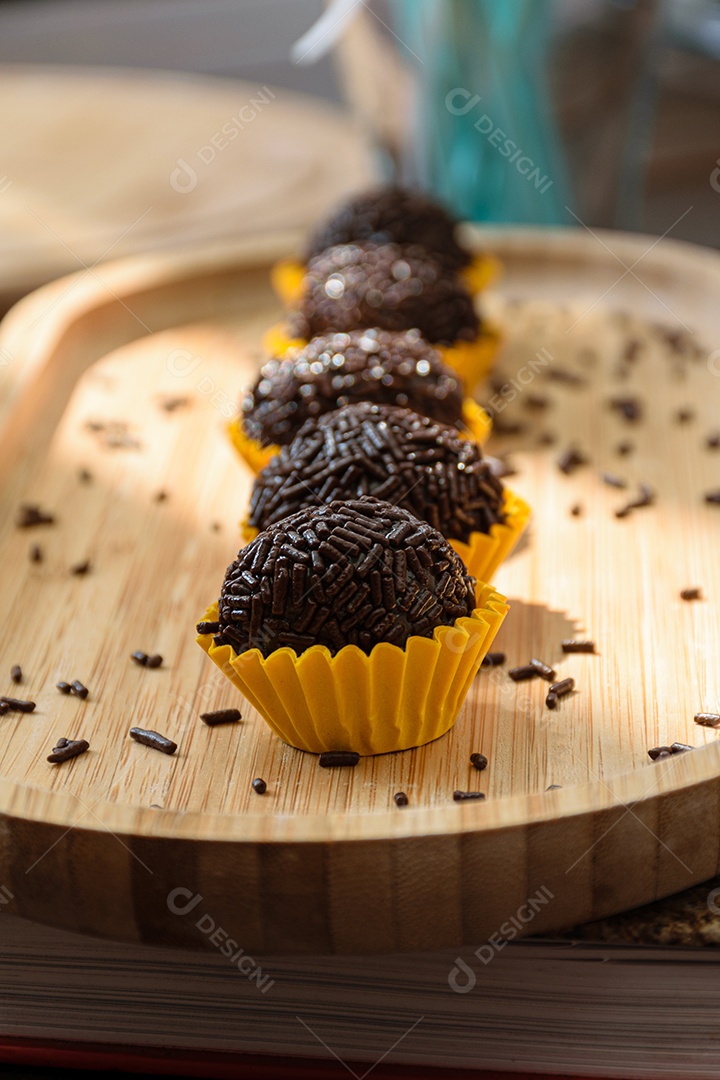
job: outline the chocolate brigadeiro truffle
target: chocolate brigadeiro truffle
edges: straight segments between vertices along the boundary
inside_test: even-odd
[[[417,245],[402,246],[391,244],[381,246],[362,243],[334,246],[309,260],[303,284],[303,297],[298,310],[291,313],[289,323],[292,335],[307,339],[330,330],[345,332],[370,326],[396,331],[415,328],[430,342],[449,345],[458,341],[474,341],[479,333],[479,322],[470,293],[455,274],[447,270]]]
[[[298,655],[314,644],[324,644],[333,655],[348,644],[355,644],[367,654],[381,641],[404,647],[410,635],[432,637],[434,628],[471,614],[475,606],[475,580],[441,534],[404,509],[368,496],[357,500],[304,509],[271,526],[240,552],[226,573],[219,601],[219,631],[215,644],[230,644],[238,655],[256,646],[266,657],[283,646],[290,646]]]
[[[408,406],[418,412],[448,424],[456,424],[461,415],[463,396],[462,380],[442,361],[439,353],[414,329],[398,332],[375,329],[367,329],[315,337],[306,345],[265,363],[255,384],[240,403],[245,434],[262,444],[288,444],[306,420],[359,400]]]
[[[249,524],[260,530],[307,505],[371,495],[394,503],[429,523],[446,537],[466,542],[472,532],[489,533],[492,524],[503,522],[503,485],[483,459],[476,443],[460,437],[456,429],[400,407],[361,402],[306,422],[293,441],[271,460],[256,479],[251,500]]]
[[[311,238],[305,256],[305,263],[331,246],[355,242],[410,244],[420,246],[450,270],[457,271],[471,262],[471,254],[457,242],[455,235],[457,223],[438,203],[420,193],[393,187],[386,187],[363,193],[349,200],[321,225]]]

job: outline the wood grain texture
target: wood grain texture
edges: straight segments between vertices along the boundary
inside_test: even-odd
[[[101,267],[99,281],[82,275],[55,283],[22,301],[6,318],[0,334],[0,414],[4,459],[0,492],[3,553],[0,692],[21,691],[38,702],[36,713],[0,719],[0,882],[13,894],[12,909],[29,918],[112,937],[208,947],[197,922],[203,914],[256,954],[390,951],[482,942],[543,888],[552,895],[527,925],[534,932],[607,915],[701,881],[718,871],[720,759],[716,733],[693,724],[693,713],[719,707],[720,509],[703,504],[702,492],[720,486],[720,452],[704,449],[704,437],[720,423],[718,256],[665,240],[640,260],[643,285],[624,272],[652,243],[643,237],[494,231],[481,236],[506,261],[505,279],[486,301],[510,337],[499,370],[519,391],[499,418],[526,424],[517,436],[492,436],[489,452],[508,453],[519,472],[510,482],[536,508],[532,532],[496,578],[513,605],[497,641],[513,666],[536,654],[577,680],[577,692],[552,713],[543,707],[546,683],[512,683],[502,669],[480,673],[453,732],[422,749],[363,760],[356,770],[320,770],[314,757],[282,745],[247,705],[240,725],[208,729],[198,713],[242,701],[194,643],[194,622],[216,593],[234,551],[251,480],[223,433],[243,385],[258,367],[260,333],[280,315],[268,281],[268,262],[292,247],[293,238],[224,247],[186,256],[134,259]],[[57,526],[24,531],[14,527],[17,508],[25,499],[57,512]],[[58,736],[88,738],[90,752],[59,768],[44,760]],[[161,730],[180,745],[172,758],[130,741],[132,724]],[[657,504],[618,521],[613,512],[643,480],[658,491]],[[587,380],[581,388],[552,380],[541,363],[527,384],[523,373],[537,353]],[[559,452],[575,440],[592,462],[568,478],[554,464]],[[646,418],[632,425],[606,406],[612,395],[641,397]],[[679,739],[702,748],[652,765],[646,749]],[[587,634],[598,641],[598,656],[562,656],[560,639]],[[60,696],[54,683],[78,677],[91,688],[87,702]],[[656,324],[687,334],[678,319],[694,330],[684,355],[672,349]],[[137,648],[166,657],[159,670],[139,669],[128,657]],[[167,908],[172,889],[200,898],[185,916]],[[486,804],[453,804],[455,787],[486,791]],[[617,368],[629,337],[643,343],[623,378]],[[626,477],[628,493],[602,483],[604,469]],[[484,751],[491,764],[479,774],[467,762],[471,751]],[[542,414],[525,407],[530,392],[552,399]],[[31,542],[43,546],[46,561],[33,566],[26,556]],[[679,591],[700,584],[704,600],[683,603]],[[259,774],[269,783],[266,796],[254,795],[249,782]],[[22,688],[8,682],[13,662],[27,673]],[[77,579],[69,567],[88,557],[93,570]],[[399,811],[391,797],[406,790],[412,805]],[[621,459],[614,449],[627,438],[636,452]],[[552,448],[538,444],[546,429],[560,436]],[[673,419],[681,406],[695,411],[687,424]],[[162,406],[170,397],[187,399],[170,413]]]
[[[4,155],[0,171],[0,304],[56,277],[104,259],[225,239],[310,227],[331,204],[372,181],[371,157],[367,142],[347,112],[315,98],[278,87],[231,79],[133,70],[0,66],[0,129]]]

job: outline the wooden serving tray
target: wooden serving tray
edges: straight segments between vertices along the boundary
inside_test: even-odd
[[[480,236],[505,261],[505,278],[486,301],[510,337],[501,369],[518,394],[498,418],[527,424],[521,434],[491,438],[490,453],[510,450],[519,474],[509,481],[536,509],[530,535],[497,576],[513,605],[497,643],[513,666],[537,655],[577,681],[577,692],[552,713],[544,707],[545,682],[513,683],[502,669],[480,673],[453,732],[422,749],[362,760],[356,770],[320,770],[316,758],[282,745],[247,705],[240,725],[208,729],[198,713],[242,702],[194,642],[194,623],[218,592],[225,567],[234,556],[252,478],[224,437],[228,417],[260,361],[260,333],[281,315],[268,281],[269,262],[292,249],[292,241],[121,261],[53,284],[26,298],[6,317],[0,336],[1,524],[3,541],[1,691],[36,699],[37,711],[0,718],[0,886],[7,909],[48,924],[129,940],[207,948],[200,915],[255,954],[414,950],[483,942],[511,919],[534,933],[608,915],[697,883],[718,872],[720,756],[715,732],[692,723],[695,711],[719,709],[720,508],[703,504],[703,494],[720,484],[720,452],[704,449],[704,439],[720,416],[720,257],[692,246],[613,234],[494,230]],[[602,469],[653,485],[658,502],[621,520],[613,512],[631,495],[602,483]],[[45,758],[60,736],[89,739],[91,751],[67,765],[51,766]],[[179,742],[171,758],[129,740],[134,724],[159,730]],[[56,512],[53,526],[21,531],[14,520],[23,500]],[[616,395],[642,398],[645,418],[632,425],[606,404]],[[557,456],[575,441],[592,461],[568,477],[556,467]],[[652,764],[646,749],[675,740],[702,748]],[[597,655],[562,656],[560,639],[588,635],[597,641]],[[77,678],[91,689],[87,702],[58,694],[55,682]],[[135,648],[164,655],[160,670],[141,670],[128,657]],[[487,803],[453,803],[455,788],[485,790]],[[548,377],[550,367],[580,374],[583,387]],[[195,900],[191,915],[173,913],[170,895]],[[490,767],[478,774],[467,762],[472,751],[486,753]],[[11,663],[21,663],[26,682],[15,688],[7,677]],[[622,363],[627,340],[641,338],[637,360]],[[525,407],[539,393],[553,400],[542,414]],[[705,599],[683,603],[679,591],[700,585]],[[255,776],[265,777],[269,792],[260,798],[249,787]],[[91,573],[74,577],[69,567],[89,557]],[[636,452],[620,458],[614,447],[631,438]],[[42,545],[44,562],[28,561],[30,543]],[[398,810],[392,796],[406,790],[411,806]],[[540,446],[539,432],[551,430],[560,441]],[[674,414],[686,406],[694,418],[678,424]],[[187,399],[169,412],[166,400]]]

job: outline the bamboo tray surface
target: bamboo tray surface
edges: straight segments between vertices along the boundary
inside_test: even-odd
[[[503,669],[480,672],[454,730],[433,744],[410,752],[363,759],[355,770],[321,770],[315,757],[282,745],[204,656],[194,641],[194,624],[219,589],[225,567],[234,556],[252,478],[224,437],[242,387],[258,368],[260,334],[281,315],[267,278],[270,261],[292,249],[293,238],[107,264],[96,278],[65,278],[24,299],[6,318],[0,334],[0,402],[4,625],[0,656],[0,691],[37,700],[35,713],[0,718],[0,877],[18,914],[77,930],[196,947],[204,943],[191,921],[169,917],[165,900],[172,885],[203,894],[216,919],[257,952],[331,952],[429,948],[483,940],[543,885],[554,897],[532,922],[533,933],[607,915],[704,880],[718,871],[720,759],[715,732],[693,724],[693,713],[719,707],[720,509],[703,504],[703,492],[720,487],[720,452],[704,448],[704,437],[720,426],[719,257],[688,245],[613,234],[497,230],[480,236],[505,261],[505,277],[485,303],[509,336],[498,379],[518,392],[498,421],[525,425],[515,436],[493,435],[487,452],[508,455],[518,473],[507,482],[535,507],[531,532],[496,578],[512,608],[493,648],[506,650],[509,668],[537,655],[577,681],[577,691],[552,712],[544,708],[545,682],[512,683]],[[172,758],[138,745],[126,735],[133,724],[159,730],[180,744]],[[90,752],[57,768],[44,760],[60,736],[89,739]],[[14,519],[23,500],[56,512],[56,526],[19,530]],[[657,503],[618,521],[613,514],[644,481],[657,491]],[[199,712],[237,704],[244,711],[241,724],[208,729]],[[631,424],[606,405],[613,396],[642,398],[644,418]],[[646,749],[677,740],[703,748],[653,765]],[[591,462],[565,477],[555,460],[573,442]],[[598,655],[562,655],[561,638],[595,638]],[[91,689],[87,702],[58,694],[55,682],[77,677]],[[128,659],[135,648],[164,655],[160,670],[140,669]],[[487,803],[453,804],[455,788],[483,790]],[[479,774],[467,762],[472,751],[485,752],[491,764]],[[603,483],[603,470],[628,479],[627,492]],[[701,585],[703,600],[683,603],[679,591]],[[249,787],[253,776],[265,777],[269,793],[259,798]],[[584,386],[557,380],[557,368],[580,375]],[[77,578],[69,567],[89,557],[91,573]],[[45,561],[31,565],[27,548],[38,542]],[[628,340],[639,340],[635,361],[622,361]],[[14,662],[26,673],[19,688],[8,680]],[[399,811],[391,797],[406,790],[412,805]],[[544,411],[526,407],[539,394],[552,401]],[[632,439],[635,453],[620,458],[616,446]],[[552,447],[538,444],[547,430],[559,436]],[[685,424],[675,418],[682,407],[694,412]]]

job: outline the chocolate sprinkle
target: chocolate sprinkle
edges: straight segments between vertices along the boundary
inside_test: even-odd
[[[720,449],[720,431],[707,436],[705,444],[707,449],[715,450],[716,449]]]
[[[553,682],[550,687],[550,692],[559,697],[565,696],[573,691],[575,687],[575,681],[573,677],[568,677],[557,682]]]
[[[526,431],[526,426],[522,422],[503,420],[496,416],[493,418],[493,434],[498,437],[502,436],[509,437],[521,435]]]
[[[482,801],[486,798],[485,794],[481,792],[455,790],[453,793],[453,800],[456,802],[467,801],[471,800]]]
[[[475,605],[475,581],[442,535],[406,510],[367,496],[360,499],[304,509],[272,525],[241,551],[226,573],[219,602],[220,634],[215,636],[215,644],[230,644],[238,654],[257,647],[265,656],[286,645],[299,654],[314,644],[325,645],[333,656],[347,644],[354,644],[368,654],[379,641],[403,647],[410,636],[432,637],[435,627],[454,624],[459,617],[471,615]]]
[[[16,523],[18,528],[29,528],[44,525],[50,525],[55,523],[55,516],[51,513],[44,511],[38,506],[34,504],[22,504],[20,508]]]
[[[318,759],[319,765],[323,768],[348,767],[353,767],[357,766],[360,757],[359,753],[352,751],[339,751],[327,751],[320,754]]]
[[[681,590],[680,594],[680,598],[685,601],[690,601],[703,599],[700,587],[692,587]]]
[[[529,661],[529,666],[533,667],[539,676],[547,681],[553,681],[556,677],[556,672],[548,665],[535,657]]]
[[[273,458],[254,482],[248,523],[260,531],[306,506],[372,495],[404,508],[449,538],[467,541],[473,532],[489,533],[494,524],[503,523],[503,484],[492,475],[476,443],[460,437],[456,430],[396,406],[358,403],[321,417],[317,423],[308,420],[290,445]]]
[[[363,241],[379,244],[393,243],[418,245],[451,270],[457,270],[470,263],[470,254],[456,241],[455,234],[457,223],[438,203],[418,192],[390,186],[359,194],[346,202],[323,223],[311,238],[305,256],[305,261],[335,245]]]
[[[399,807],[403,807],[409,805],[409,800],[407,795],[404,791],[400,791],[395,793],[393,797],[395,804]]]
[[[628,486],[626,480],[614,474],[607,472],[601,474],[602,481],[609,486],[620,489],[624,489]]]
[[[43,549],[39,545],[35,544],[30,547],[29,552],[29,559],[31,563],[36,564],[42,563],[44,559]]]
[[[71,574],[78,576],[85,576],[91,569],[91,560],[85,560],[76,564],[71,567]]]
[[[418,246],[349,244],[331,247],[309,261],[304,281],[304,295],[299,309],[290,316],[290,335],[307,339],[330,330],[346,332],[370,326],[396,331],[416,328],[429,342],[451,344],[459,340],[476,341],[480,328],[472,297],[459,278],[446,270]]]
[[[287,445],[307,420],[360,400],[402,406],[446,424],[458,424],[462,410],[463,388],[461,379],[443,361],[439,353],[413,329],[399,332],[369,328],[315,337],[303,347],[291,349],[281,357],[270,360],[263,367],[257,380],[241,402],[243,429],[247,435],[264,445],[272,444]]]
[[[556,366],[547,369],[546,377],[551,380],[571,386],[580,387],[586,385],[586,379],[582,376],[568,369]]]
[[[720,489],[712,491],[705,494],[704,499],[706,504],[720,505]]]
[[[160,403],[160,407],[166,412],[171,413],[190,404],[190,400],[188,397],[180,396],[164,398]]]
[[[695,749],[691,745],[678,742],[675,742],[669,746],[661,746],[652,748],[648,750],[648,754],[652,760],[658,760],[678,753],[682,753]]]
[[[10,673],[10,677],[13,683],[18,684],[22,682],[23,675],[21,667],[19,664],[16,664],[11,667]]]
[[[0,716],[6,715],[10,711],[9,707],[6,702],[0,699]]]
[[[148,655],[144,652],[140,650],[137,650],[130,654],[130,658],[137,664],[140,666],[147,666],[148,659]]]
[[[216,726],[221,724],[237,722],[241,720],[241,712],[236,708],[229,708],[225,709],[207,712],[200,714],[200,719],[202,719],[207,726]]]
[[[579,467],[588,464],[589,459],[586,455],[576,447],[569,447],[560,457],[557,462],[559,470],[566,475],[570,475]]]
[[[63,681],[59,681],[56,685],[56,688],[63,694],[68,696],[71,692],[72,688],[69,682]]]
[[[627,456],[631,454],[634,450],[634,444],[629,441],[623,441],[616,446],[616,451],[619,456]]]
[[[484,754],[477,752],[470,754],[470,763],[476,770],[481,771],[487,768],[488,760]]]
[[[647,507],[653,505],[655,501],[655,493],[649,485],[645,484],[641,484],[639,494],[636,498],[631,500],[625,505],[619,508],[615,512],[615,517],[619,519],[627,517],[633,510]]]
[[[207,621],[202,621],[197,623],[196,628],[197,635],[216,634],[220,631],[220,626],[219,622]]]
[[[254,792],[259,795],[264,795],[267,790],[267,785],[264,779],[259,777],[254,779],[253,780],[251,786]]]
[[[150,669],[155,669],[160,667],[163,663],[163,659],[162,655],[158,654],[155,654],[148,656],[145,666]]]
[[[17,699],[11,697],[3,696],[0,699],[0,703],[4,703],[6,707],[6,711],[13,712],[30,713],[34,711],[37,704],[33,701]]]
[[[502,652],[491,652],[486,654],[481,663],[481,667],[485,669],[503,665],[506,660],[506,654]]]
[[[557,695],[553,691],[549,691],[546,697],[545,703],[548,708],[553,709],[557,708],[558,699]]]
[[[163,753],[170,755],[174,754],[177,749],[177,744],[159,733],[151,730],[147,730],[136,727],[132,727],[129,733],[132,739],[142,744],[158,750]]]
[[[89,692],[88,688],[79,680],[76,679],[71,682],[71,692],[76,696],[83,700],[87,699]]]
[[[623,418],[631,422],[635,422],[641,419],[643,410],[642,404],[638,398],[630,397],[616,398],[610,400],[609,404],[611,408],[618,412]]]
[[[61,740],[51,754],[47,756],[47,761],[51,763],[61,763],[84,754],[89,748],[89,743],[85,740]]]
[[[666,746],[662,746],[649,749],[648,752],[649,757],[654,761],[670,757],[672,753],[671,748]]]
[[[528,664],[511,669],[508,673],[509,677],[515,682],[528,680],[539,676],[540,673],[535,666],[530,663]]]
[[[717,713],[701,712],[694,715],[694,722],[701,726],[714,727],[720,726],[720,714]]]
[[[692,351],[693,343],[688,333],[683,330],[675,330],[658,324],[654,328],[657,335],[666,345],[672,353],[682,355]]]
[[[543,395],[531,394],[527,394],[523,400],[523,404],[525,408],[533,410],[543,410],[547,408],[552,404],[549,398]]]
[[[564,639],[561,643],[563,653],[595,653],[595,642],[591,640],[586,640]]]
[[[549,432],[544,432],[539,435],[537,441],[538,445],[543,446],[551,446],[556,444],[558,440],[558,437],[556,433],[548,431]]]

